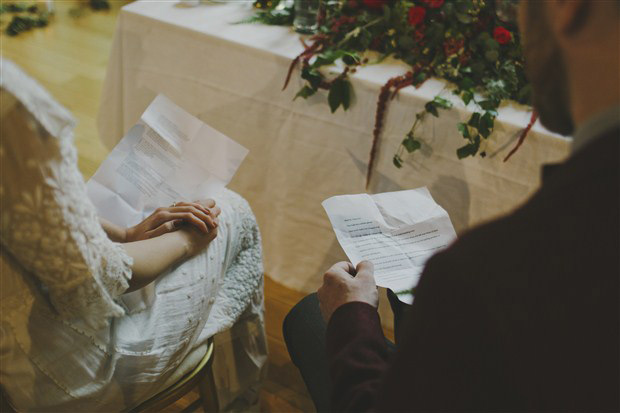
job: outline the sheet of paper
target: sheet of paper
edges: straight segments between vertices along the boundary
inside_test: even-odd
[[[159,207],[170,205],[174,202],[198,200],[214,196],[228,184],[248,152],[245,148],[188,113],[160,94],[148,107],[139,121],[115,147],[87,184],[88,195],[95,205],[100,216],[118,225],[127,226],[135,225]]]
[[[413,301],[411,290],[417,283],[426,262],[432,255],[446,247],[456,239],[456,235],[447,212],[435,202],[426,187],[416,189],[371,195],[365,194],[334,196],[322,202],[339,242],[351,262],[355,265],[364,260],[370,260],[375,265],[375,278],[378,286],[389,288],[396,293],[401,301],[409,303]]]

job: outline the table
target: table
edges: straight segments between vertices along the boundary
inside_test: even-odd
[[[251,1],[224,4],[203,4],[194,8],[184,8],[172,2],[137,1],[124,7],[120,14],[103,93],[99,121],[100,137],[109,148],[113,147],[158,93],[163,93],[188,111],[248,148],[251,152],[229,186],[250,201],[262,231],[266,274],[287,287],[306,292],[316,289],[329,265],[344,258],[320,202],[333,195],[365,192],[365,180],[374,122],[375,107],[380,87],[391,77],[405,73],[407,69],[401,62],[390,61],[361,68],[352,78],[356,98],[350,111],[331,114],[323,92],[306,100],[292,98],[303,83],[296,72],[287,90],[281,91],[290,60],[303,50],[299,38],[290,28],[252,24],[234,24],[252,15]],[[487,148],[488,157],[458,160],[454,151],[465,143],[456,129],[457,121],[469,119],[470,109],[457,102],[456,107],[425,123],[422,150],[407,159],[403,169],[393,167],[392,157],[412,124],[414,114],[446,86],[440,80],[431,80],[418,89],[404,88],[389,107],[369,191],[382,192],[427,186],[436,201],[449,212],[457,233],[511,210],[526,200],[539,187],[539,169],[542,164],[563,160],[570,152],[570,140],[553,134],[536,124],[521,149],[505,164],[502,160],[515,143],[520,129],[528,123],[530,115],[524,108],[507,106],[500,109],[495,132]]]

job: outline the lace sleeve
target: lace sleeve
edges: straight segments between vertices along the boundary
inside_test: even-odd
[[[124,314],[124,309],[114,300],[128,288],[132,262],[120,245],[109,240],[100,225],[94,207],[86,195],[85,185],[77,167],[77,155],[72,142],[73,120],[70,114],[52,99],[36,82],[25,75],[11,62],[2,59],[1,120],[0,159],[0,241],[24,268],[36,277],[56,311],[64,318],[81,319],[94,328],[105,326],[110,318]]]

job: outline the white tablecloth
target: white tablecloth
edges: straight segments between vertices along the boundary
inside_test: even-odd
[[[173,2],[138,1],[124,7],[120,15],[106,80],[99,122],[101,138],[111,148],[137,120],[145,108],[158,93],[163,93],[188,111],[250,149],[250,153],[229,187],[247,198],[256,214],[263,235],[266,273],[286,286],[302,291],[312,291],[320,284],[323,272],[328,266],[344,257],[320,202],[333,195],[364,192],[378,90],[389,78],[406,72],[407,67],[398,61],[364,67],[353,76],[355,101],[350,111],[331,114],[323,91],[308,100],[292,99],[302,83],[296,71],[287,90],[281,91],[290,60],[303,50],[298,37],[289,28],[249,24],[232,24],[252,15],[251,1],[225,4],[206,4],[193,8],[183,8]],[[539,184],[540,164],[562,160],[569,154],[570,140],[554,135],[536,124],[521,149],[506,164],[501,161],[515,143],[519,130],[528,123],[530,116],[523,108],[502,107],[485,158],[457,159],[455,151],[465,143],[456,128],[457,121],[468,119],[471,112],[461,104],[451,111],[442,111],[439,119],[430,119],[425,123],[422,150],[409,158],[401,170],[393,166],[392,157],[411,125],[415,114],[444,87],[443,82],[431,80],[418,89],[405,88],[390,105],[370,187],[372,193],[427,186],[437,202],[449,212],[457,233],[514,208],[527,199]]]

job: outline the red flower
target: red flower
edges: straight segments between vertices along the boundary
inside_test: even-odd
[[[444,3],[444,0],[421,0],[430,8],[437,8],[441,7]]]
[[[500,44],[502,45],[507,43],[511,41],[512,37],[512,33],[503,27],[499,26],[494,29],[493,36],[496,41]]]
[[[367,7],[373,9],[380,9],[384,6],[383,5],[387,4],[389,0],[362,0],[363,4]]]
[[[426,9],[422,7],[411,7],[408,12],[408,21],[410,25],[414,26],[423,22],[425,17],[426,11]]]

